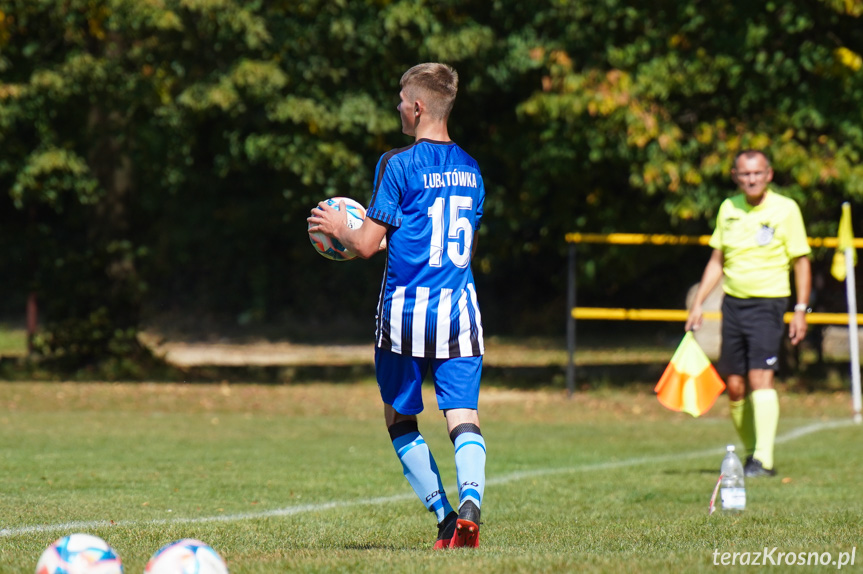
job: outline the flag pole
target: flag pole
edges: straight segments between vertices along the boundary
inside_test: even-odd
[[[852,402],[854,413],[854,422],[860,424],[863,420],[861,413],[861,389],[859,347],[859,336],[857,318],[856,287],[853,246],[845,248],[846,284],[846,293],[848,309],[849,342],[851,365],[852,395]]]

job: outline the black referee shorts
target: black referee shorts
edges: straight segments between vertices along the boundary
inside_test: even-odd
[[[778,370],[781,340],[785,331],[784,314],[788,305],[788,298],[757,298],[741,299],[725,294],[722,306],[721,351],[717,369],[721,375],[745,375],[752,369],[767,369]]]

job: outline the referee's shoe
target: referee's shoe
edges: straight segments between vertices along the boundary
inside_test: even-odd
[[[764,468],[763,463],[759,460],[749,456],[744,467],[744,473],[745,477],[776,476],[776,470]]]

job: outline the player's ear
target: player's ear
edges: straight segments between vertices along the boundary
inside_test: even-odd
[[[766,180],[767,182],[771,182],[773,178],[774,173],[772,167],[768,167]]]

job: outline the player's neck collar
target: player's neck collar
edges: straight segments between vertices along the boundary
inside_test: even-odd
[[[441,145],[452,145],[456,142],[450,140],[446,141],[442,141],[425,138],[420,138],[416,140],[417,144],[425,142],[425,143],[429,143]]]

